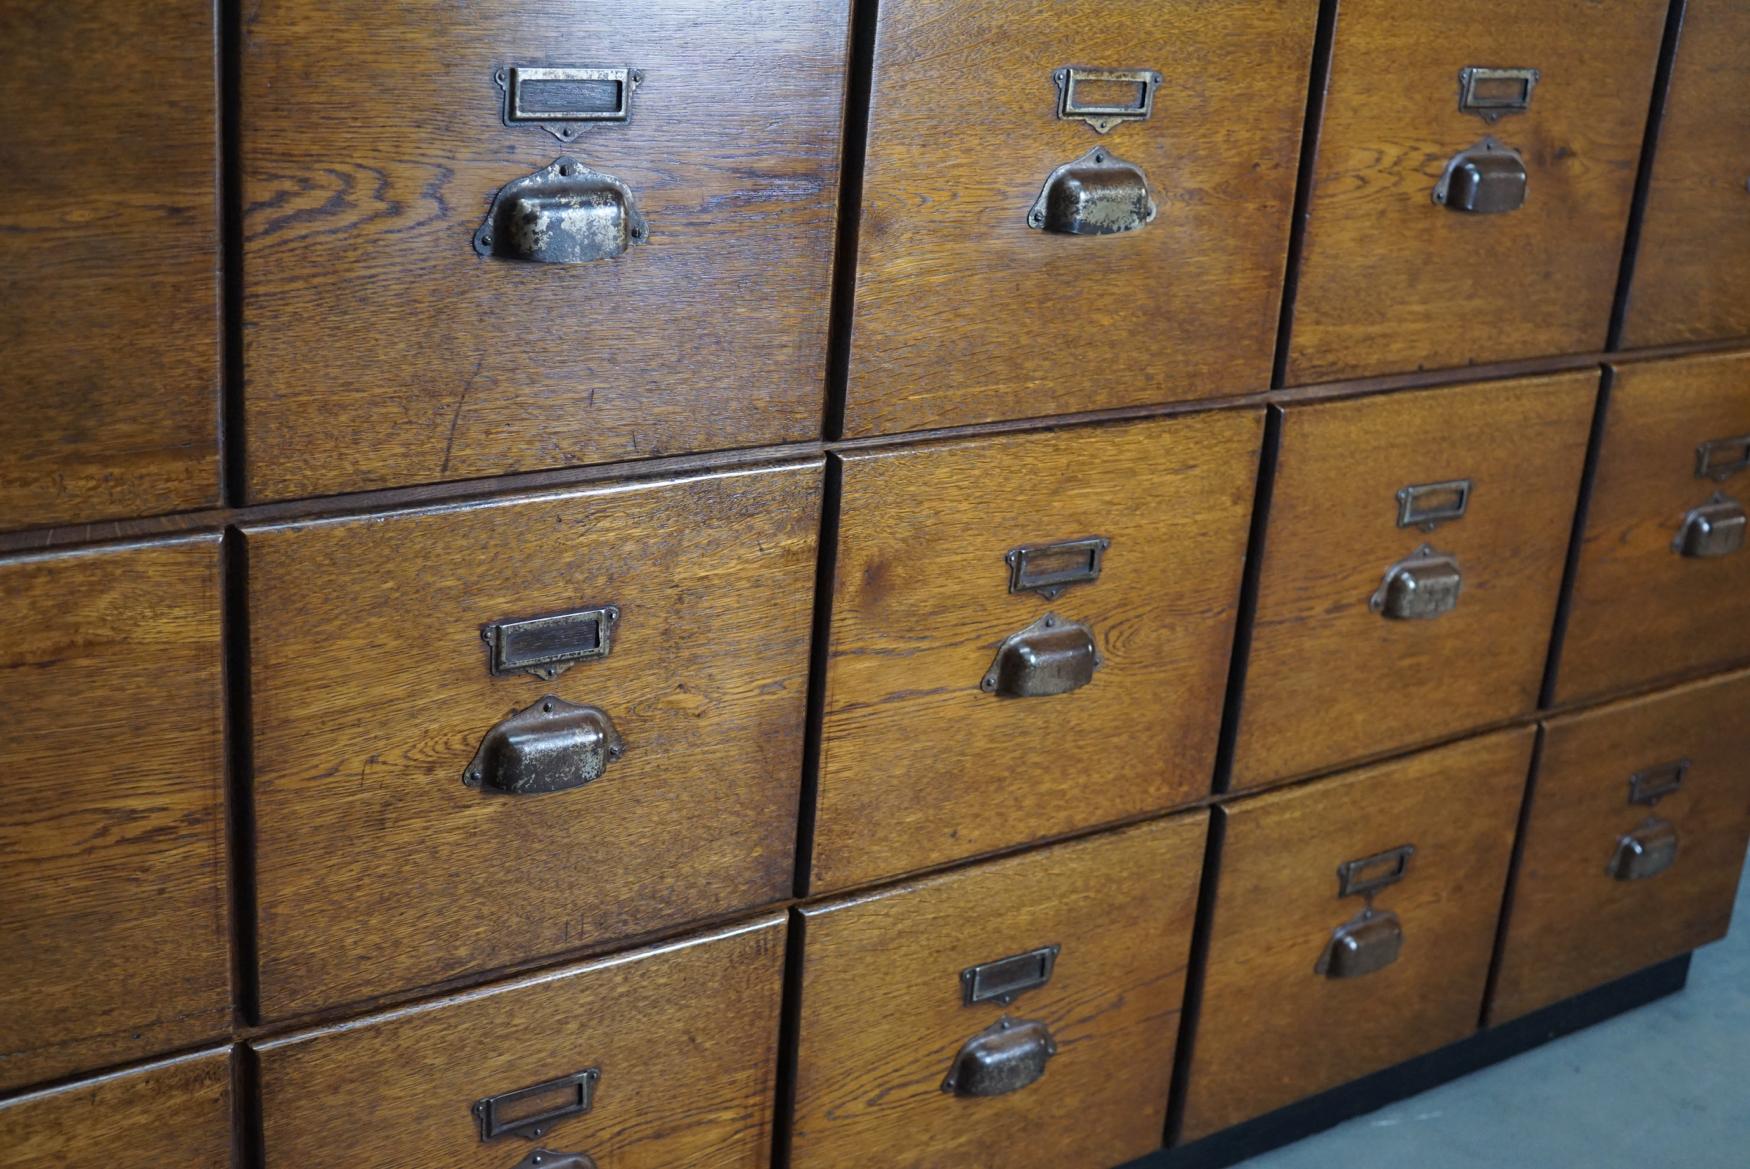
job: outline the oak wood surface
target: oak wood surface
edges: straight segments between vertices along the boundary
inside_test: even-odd
[[[1209,791],[1262,430],[1260,414],[1231,412],[1166,421],[985,438],[905,449],[846,454],[825,694],[812,879],[813,892],[829,891],[1195,800]],[[1066,695],[1000,698],[979,688],[1001,642],[1050,613],[1089,625],[1104,661],[1088,685]],[[1049,601],[1032,592],[1010,594],[1006,552],[1016,547],[1092,536],[1110,538],[1100,578]]]
[[[1526,726],[1224,806],[1216,812],[1226,819],[1202,1000],[1191,1059],[1181,1140],[1190,1141],[1464,1038],[1477,1028],[1535,732]],[[1373,905],[1399,914],[1405,939],[1398,961],[1373,973],[1338,981],[1315,971],[1332,931],[1363,910],[1362,896],[1338,897],[1337,866],[1408,844],[1416,847],[1403,880],[1376,893]]]
[[[1269,385],[1317,3],[1312,0],[1246,0],[1218,5],[1172,0],[1094,0],[1070,5],[991,0],[883,0],[876,35],[845,432],[860,435],[1239,393]],[[1028,213],[1050,173],[1098,146],[1144,170],[1159,209],[1155,221],[1135,233],[1102,237],[1053,235],[1029,228]],[[1156,70],[1164,75],[1150,118],[1098,134],[1083,121],[1058,119],[1054,70],[1069,65]]]
[[[1285,410],[1230,787],[1241,790],[1488,725],[1535,710],[1559,594],[1599,381],[1595,371],[1577,372],[1497,383],[1464,385]],[[1368,606],[1391,566],[1426,545],[1456,558],[1464,578],[1456,609],[1431,619],[1388,620]],[[1428,531],[1399,525],[1398,489],[1466,478],[1474,484],[1465,515]]]
[[[727,914],[790,895],[821,483],[819,463],[491,501],[482,505],[253,528],[247,530],[255,772],[254,787],[262,1013],[275,1019]],[[463,774],[489,728],[547,695],[604,709],[624,738],[625,752],[596,782],[566,792],[493,796],[462,784]],[[488,623],[610,604],[621,609],[611,652],[548,681],[524,674],[491,677],[480,629]]]
[[[864,1164],[906,1169],[1104,1169],[1152,1151],[1160,1143],[1207,824],[1202,811],[949,873],[881,892],[803,908],[799,1049],[791,1164],[797,1169],[829,1169]],[[941,1085],[963,1043],[1003,1018],[1045,1021],[1059,1049],[1039,1081],[1007,1096],[968,1099],[944,1092]],[[1053,944],[1062,947],[1049,983],[1023,992],[1007,1007],[990,1002],[964,1006],[960,975],[965,968]]]
[[[1636,348],[1678,342],[1750,335],[1750,122],[1742,113],[1750,101],[1750,7],[1742,0],[1688,0],[1659,132],[1624,323],[1623,345]]]
[[[0,1169],[232,1169],[232,1083],[229,1050],[218,1050],[42,1091],[0,1102]]]
[[[1696,477],[1697,445],[1712,439],[1750,435],[1750,353],[1740,352],[1618,366],[1610,393],[1558,669],[1555,697],[1565,703],[1712,666],[1722,667],[1750,659],[1750,548],[1716,559],[1685,558],[1672,549],[1688,511],[1722,492],[1750,508],[1750,470],[1741,470],[1723,482]]]
[[[0,7],[0,108],[6,111],[6,131],[0,135],[0,344],[7,366],[0,378],[0,530],[198,508],[218,503],[219,362],[215,6],[208,0],[14,0]]]
[[[1666,0],[1485,0],[1457,5],[1422,0],[1341,0],[1310,197],[1287,369],[1288,384],[1598,349],[1605,341],[1667,7]],[[1432,203],[1432,191],[1453,155],[1481,143],[1487,135],[1522,153],[1529,178],[1524,206],[1508,213],[1466,215]],[[1527,109],[1490,124],[1459,109],[1459,70],[1468,66],[1537,68],[1542,72]]]
[[[355,0],[253,0],[244,6],[242,80],[247,463],[252,501],[806,439],[820,434],[849,0],[764,0],[751,6],[682,0],[628,6],[608,0],[530,0],[461,7],[439,0],[384,4]],[[628,184],[649,224],[649,240],[619,257],[575,267],[478,258],[471,242],[497,189],[567,154]],[[528,64],[640,68],[629,123],[593,126],[565,145],[541,128],[503,126],[496,68]]]
[[[736,927],[259,1045],[264,1158],[266,1169],[506,1169],[537,1148],[589,1155],[601,1169],[763,1169],[769,1162],[785,937],[783,916],[770,916]],[[541,1084],[594,1067],[600,1073],[589,1112],[556,1120],[536,1142],[512,1135],[485,1143],[470,1108],[477,1100]]]
[[[211,536],[0,562],[0,591],[7,599],[7,640],[0,654],[0,760],[7,778],[0,823],[0,1091],[223,1036],[230,1022],[223,761],[218,539]]]
[[[1532,793],[1496,986],[1490,1008],[1490,1025],[1502,1023],[1723,938],[1730,922],[1750,829],[1750,673],[1741,673],[1549,720]],[[1639,881],[1617,881],[1607,870],[1619,838],[1651,818],[1670,821],[1679,831],[1678,855],[1671,869]],[[1683,759],[1690,763],[1680,790],[1651,806],[1631,804],[1629,778],[1636,772]]]

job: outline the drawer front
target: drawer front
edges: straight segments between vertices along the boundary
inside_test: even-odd
[[[813,891],[834,890],[1196,800],[1209,791],[1261,435],[1260,415],[1230,413],[1156,423],[1012,436],[845,457],[812,863]]]
[[[1178,0],[1090,0],[1072,5],[1018,5],[1007,0],[883,0],[877,22],[845,430],[862,435],[1237,393],[1269,386],[1317,2],[1313,0],[1245,0],[1217,5]]]
[[[1615,370],[1588,506],[1559,666],[1556,698],[1563,702],[1618,691],[1658,679],[1750,659],[1750,546],[1741,546],[1750,493],[1750,354],[1741,353],[1621,366]]]
[[[1464,1038],[1477,1028],[1535,732],[1520,727],[1226,807],[1205,977],[1179,1138],[1194,1140]]]
[[[1491,1012],[1490,1024],[1504,1022],[1687,952],[1726,935],[1750,833],[1750,774],[1743,763],[1750,750],[1750,674],[1741,673],[1548,721],[1534,781]]]
[[[1288,366],[1290,384],[1600,349],[1604,347],[1667,7],[1666,0],[1490,0],[1446,6],[1420,5],[1411,20],[1395,0],[1341,0],[1308,210]]]
[[[8,792],[0,813],[0,1064],[0,1091],[189,1045],[224,1034],[230,1021],[223,769],[219,546],[215,536],[114,549],[26,558],[0,563],[0,595],[7,597],[7,646],[0,654],[0,704],[5,726],[0,754]]]
[[[514,0],[464,9],[436,0],[384,4],[355,0],[266,0],[252,5],[242,44],[246,419],[250,497],[268,499],[813,438],[820,433],[849,0],[764,0],[751,8],[708,0]],[[537,68],[626,74],[589,80]]]
[[[1150,1152],[1160,1145],[1207,822],[1204,812],[972,867],[884,892],[803,909],[801,1011],[791,1163],[796,1169],[902,1164],[912,1169],[988,1166],[1010,1169],[1104,1169]]]
[[[219,365],[215,7],[211,0],[173,0],[144,4],[121,0],[12,0],[0,10],[0,106],[7,114],[0,197],[0,341],[8,366],[0,384],[0,415],[6,419],[6,458],[0,462],[0,529],[90,521],[218,504]]]
[[[1598,373],[1588,371],[1509,382],[1473,385],[1286,409],[1265,543],[1231,786],[1252,787],[1488,725],[1535,709],[1557,603],[1595,403]]]
[[[738,911],[790,895],[820,491],[818,464],[504,501],[466,508],[256,529],[247,532],[251,631],[261,1006],[269,1019],[362,999]]]
[[[769,1162],[785,940],[784,919],[776,915],[739,927],[258,1046],[265,1169],[647,1169],[763,1169]]]
[[[0,1169],[160,1169],[230,1169],[232,1162],[232,1116],[230,1052],[221,1050],[159,1063],[148,1067],[71,1084],[0,1103]]]
[[[1750,58],[1741,49],[1750,39],[1750,7],[1738,0],[1690,0],[1685,6],[1680,40],[1660,124],[1656,156],[1649,181],[1624,328],[1624,345],[1639,347],[1750,335],[1750,124],[1739,114],[1750,101]]]

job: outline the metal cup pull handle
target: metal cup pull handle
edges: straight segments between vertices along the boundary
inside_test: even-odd
[[[541,794],[577,788],[600,778],[608,765],[622,756],[625,746],[610,717],[598,707],[575,705],[549,695],[527,708],[513,713],[487,732],[463,777],[466,784],[484,791],[515,795]]]
[[[617,257],[648,238],[648,226],[629,187],[618,178],[593,170],[574,158],[565,155],[544,168],[504,185],[494,197],[485,220],[473,237],[474,250],[481,256],[521,261],[560,264],[579,264]]]
[[[1453,610],[1457,606],[1462,585],[1462,574],[1455,558],[1437,551],[1427,544],[1411,556],[1390,566],[1380,587],[1369,600],[1370,608],[1383,617],[1395,620],[1423,620],[1435,618]]]
[[[942,1091],[965,1097],[991,1097],[1009,1094],[1027,1087],[1042,1077],[1048,1060],[1057,1053],[1057,1045],[1046,1024],[1039,1021],[1015,1021],[1004,1016],[995,1024],[969,1039],[960,1050],[942,1086]]]
[[[1034,624],[1004,640],[980,685],[984,691],[1005,697],[1032,697],[1064,694],[1086,686],[1102,663],[1090,627],[1049,613]]]
[[[519,1162],[513,1169],[597,1169],[597,1163],[587,1154],[559,1152],[537,1147]]]
[[[1610,875],[1621,881],[1634,881],[1654,877],[1668,870],[1674,863],[1678,855],[1679,839],[1676,827],[1672,822],[1660,819],[1650,819],[1637,829],[1619,838],[1609,866]]]
[[[1028,227],[1049,233],[1084,236],[1117,234],[1139,230],[1155,219],[1157,207],[1142,169],[1117,158],[1104,147],[1096,147],[1080,158],[1057,168],[1049,175],[1028,216]]]
[[[1450,160],[1433,193],[1433,201],[1453,211],[1474,214],[1494,214],[1514,211],[1524,205],[1529,179],[1523,159],[1518,152],[1490,138],[1485,138],[1481,144],[1460,152]]]
[[[1362,914],[1335,929],[1315,969],[1317,973],[1334,980],[1358,977],[1376,972],[1394,963],[1401,953],[1404,935],[1401,921],[1395,912],[1368,907]]]
[[[1687,513],[1674,545],[1675,550],[1687,558],[1711,559],[1738,553],[1745,545],[1747,520],[1744,504],[1717,492],[1709,502],[1692,509]]]

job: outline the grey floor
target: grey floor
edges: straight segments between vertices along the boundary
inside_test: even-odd
[[[1245,1169],[1726,1169],[1750,1168],[1750,885],[1742,882],[1731,936],[1696,953],[1685,991],[1245,1164]]]

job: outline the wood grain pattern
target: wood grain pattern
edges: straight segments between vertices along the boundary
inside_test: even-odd
[[[1741,0],[1688,0],[1649,184],[1624,325],[1623,344],[1631,348],[1750,335],[1750,124],[1741,113],[1750,100],[1750,5]]]
[[[1684,953],[1726,935],[1750,832],[1750,772],[1743,764],[1750,751],[1750,674],[1741,673],[1548,721],[1532,794],[1489,1022],[1499,1024]],[[1638,882],[1616,880],[1607,870],[1620,837],[1653,817],[1676,824],[1680,849],[1672,869]],[[1630,803],[1630,777],[1638,771],[1684,759],[1691,763],[1680,789],[1651,807]]]
[[[1262,565],[1231,788],[1241,790],[1489,725],[1535,709],[1560,590],[1599,379],[1591,370],[1508,382],[1467,385],[1287,409]],[[1457,559],[1464,580],[1456,609],[1431,619],[1389,620],[1368,607],[1391,566],[1426,544]],[[1466,515],[1429,531],[1399,525],[1398,489],[1465,478],[1474,484]]]
[[[507,1169],[533,1150],[529,1141],[512,1136],[485,1143],[470,1107],[478,1099],[533,1086],[594,1067],[601,1071],[590,1112],[558,1120],[539,1140],[540,1148],[590,1155],[602,1169],[764,1169],[769,1159],[785,936],[783,916],[771,916],[733,928],[258,1046],[266,1169]]]
[[[863,1164],[922,1169],[1104,1169],[1152,1151],[1160,1143],[1208,816],[1202,811],[963,870],[878,893],[803,909],[800,1033],[792,1158],[794,1169],[830,1169]],[[1038,1082],[1006,1096],[966,1099],[940,1088],[963,1043],[1003,1017],[1046,1022],[1059,1049]],[[1004,1007],[992,1002],[963,1006],[962,969],[1051,944],[1062,946],[1051,980]]]
[[[1210,935],[1205,987],[1190,1068],[1181,1140],[1193,1140],[1464,1038],[1475,1030],[1482,1004],[1535,731],[1517,728],[1223,807],[1226,827]],[[1404,879],[1374,895],[1376,908],[1398,913],[1405,935],[1398,961],[1371,974],[1336,981],[1315,971],[1332,931],[1362,911],[1363,897],[1339,898],[1336,866],[1407,844],[1417,848]]]
[[[821,475],[818,463],[493,501],[484,505],[248,529],[262,1014],[275,1019],[778,901],[791,893]],[[501,718],[548,695],[605,709],[625,741],[625,755],[588,787],[538,796],[487,795],[460,782],[482,738]],[[608,604],[622,611],[611,653],[546,682],[525,674],[491,677],[479,630],[488,623]]]
[[[1261,437],[1261,415],[1233,412],[1167,421],[1006,436],[845,455],[811,888],[829,891],[1195,800],[1209,791]],[[1049,697],[1001,698],[979,688],[1001,642],[1050,612],[1089,625],[1105,662],[1084,689]],[[1008,592],[1010,548],[1099,535],[1112,539],[1098,582],[1074,586],[1054,600]]]
[[[215,7],[209,0],[97,0],[71,5],[50,0],[14,0],[0,7],[0,109],[6,110],[6,131],[0,138],[0,346],[8,365],[0,383],[0,436],[7,453],[0,465],[0,529],[78,522],[210,506],[218,502],[219,363]]]
[[[243,126],[246,401],[249,496],[262,500],[804,439],[820,434],[849,0],[763,0],[753,6],[677,0],[628,7],[613,0],[531,0],[460,7],[442,0],[381,4],[357,0],[253,0],[244,7]],[[479,259],[470,243],[496,190],[565,153],[628,183],[650,225],[649,241],[616,258],[577,267]],[[628,124],[594,126],[566,146],[540,128],[504,128],[494,70],[508,64],[633,66],[643,71]]]
[[[1687,512],[1721,491],[1750,507],[1750,471],[1741,471],[1723,483],[1696,476],[1696,446],[1707,440],[1750,434],[1750,353],[1733,353],[1617,366],[1595,472],[1557,677],[1556,700],[1567,703],[1696,670],[1750,660],[1750,549],[1718,559],[1685,558],[1672,549]]]
[[[232,1169],[230,1052],[218,1050],[65,1086],[0,1102],[0,1169],[182,1169]]]
[[[0,1091],[222,1036],[230,1021],[227,925],[218,539],[206,537],[0,562],[0,591],[7,599],[7,646],[0,653],[0,686],[7,795],[0,812]]]
[[[1302,254],[1288,369],[1289,384],[1599,349],[1605,341],[1667,7],[1666,0],[1489,0],[1455,5],[1423,0],[1341,0]],[[1487,136],[1522,152],[1529,178],[1525,204],[1514,212],[1486,215],[1457,213],[1431,202],[1432,191],[1451,158]],[[1540,69],[1528,111],[1489,124],[1459,110],[1459,70],[1470,65]]]
[[[1317,3],[1313,0],[1243,0],[1217,5],[1178,0],[1086,0],[1071,6],[998,0],[883,0],[878,18],[845,431],[852,436],[1240,393],[1269,385]],[[1155,221],[1136,233],[1095,238],[1046,234],[1028,227],[1028,213],[1050,172],[1098,146],[1144,169],[1159,210]],[[1081,120],[1058,120],[1053,71],[1067,65],[1154,69],[1164,74],[1151,118],[1098,134]]]

